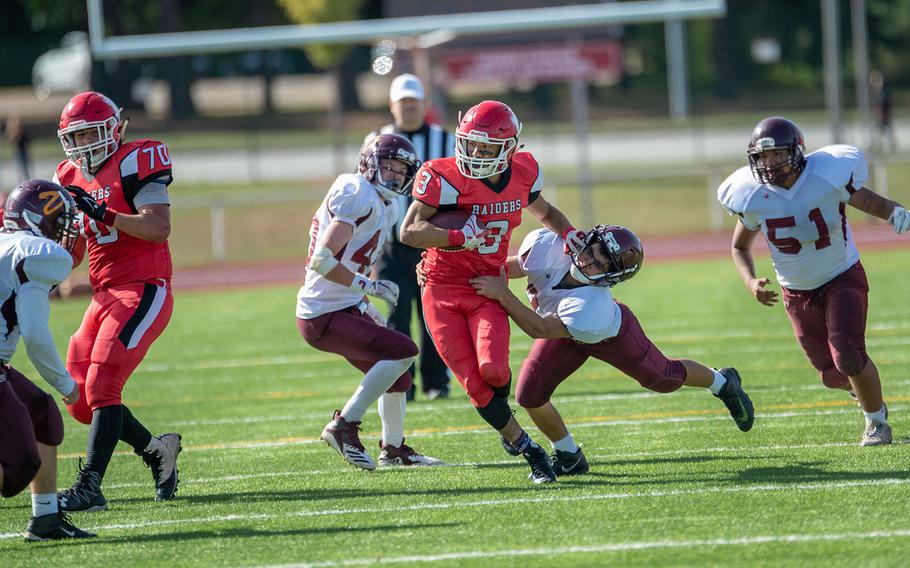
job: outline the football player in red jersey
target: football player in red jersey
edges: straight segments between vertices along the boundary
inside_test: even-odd
[[[96,92],[84,92],[73,97],[62,110],[58,132],[67,159],[59,164],[53,180],[70,190],[82,215],[81,234],[86,243],[93,296],[80,327],[70,340],[66,366],[81,390],[78,403],[66,406],[71,416],[90,426],[86,461],[72,487],[58,494],[61,511],[94,511],[108,508],[100,485],[118,440],[128,443],[151,470],[156,488],[156,500],[173,499],[177,486],[176,458],[181,448],[178,433],[153,436],[121,402],[122,387],[168,323],[174,306],[170,286],[172,263],[167,241],[170,231],[168,187],[172,180],[171,161],[166,145],[154,140],[123,141],[127,120],[121,118],[121,111],[108,97]]]
[[[523,455],[531,467],[530,478],[535,484],[556,481],[547,452],[532,440],[513,417],[508,402],[511,380],[509,361],[509,316],[497,301],[478,295],[470,283],[471,278],[483,275],[498,275],[507,258],[512,230],[520,224],[522,210],[526,208],[549,229],[566,238],[567,248],[580,252],[585,234],[573,228],[567,218],[541,196],[542,178],[538,164],[530,153],[517,151],[521,125],[511,108],[499,101],[483,101],[470,109],[461,120],[456,132],[456,156],[427,161],[417,173],[412,191],[414,200],[402,224],[399,239],[406,245],[428,249],[423,265],[428,277],[422,295],[426,322],[443,359],[465,389],[481,417],[501,434],[504,449],[512,455]],[[457,208],[472,214],[462,230],[445,230],[432,225],[429,220],[437,211]],[[464,249],[454,252],[440,249],[457,245]],[[477,220],[484,222],[485,229],[479,229]]]

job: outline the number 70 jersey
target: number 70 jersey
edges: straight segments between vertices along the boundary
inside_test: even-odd
[[[761,230],[766,236],[777,278],[781,286],[795,290],[813,290],[823,285],[855,264],[860,258],[846,216],[846,205],[853,193],[864,185],[868,178],[866,161],[860,149],[845,145],[830,145],[808,155],[805,169],[792,187],[788,189],[755,181],[748,166],[741,168],[729,176],[718,188],[718,200],[730,212],[739,216],[740,222],[750,230]]]
[[[138,208],[148,204],[165,204],[169,202],[166,187],[172,182],[171,161],[167,146],[155,140],[144,139],[121,144],[116,152],[108,158],[94,176],[86,178],[80,168],[68,161],[61,162],[56,168],[55,181],[63,186],[75,185],[90,193],[97,202],[106,204],[109,209],[122,214],[137,214]],[[162,279],[170,280],[172,273],[172,262],[167,242],[158,243],[138,238],[90,219],[83,214],[79,216],[80,231],[86,239],[90,279],[93,290]]]

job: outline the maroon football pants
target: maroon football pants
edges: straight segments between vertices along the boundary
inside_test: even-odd
[[[783,288],[784,305],[798,341],[814,368],[819,372],[822,381],[825,387],[839,389],[849,385],[848,376],[856,375],[865,367],[869,360],[865,347],[865,332],[868,303],[868,281],[861,263],[857,263],[819,288],[812,290],[791,290]]]
[[[675,391],[681,387],[687,375],[686,369],[680,361],[667,358],[647,337],[635,315],[626,305],[619,303],[622,321],[618,334],[614,337],[595,344],[580,343],[570,338],[536,339],[521,368],[516,389],[516,399],[523,408],[536,408],[548,402],[556,388],[582,365],[590,357],[604,361],[639,382],[641,386],[649,390],[664,393]]]

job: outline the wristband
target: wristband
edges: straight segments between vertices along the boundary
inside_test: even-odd
[[[466,241],[466,236],[461,230],[451,229],[448,232],[448,246],[463,246]]]

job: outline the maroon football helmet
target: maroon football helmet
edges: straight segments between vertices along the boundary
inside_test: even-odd
[[[793,173],[800,174],[805,167],[806,161],[804,155],[805,148],[803,135],[795,123],[785,118],[779,117],[769,117],[758,123],[752,132],[747,152],[752,173],[756,180],[762,183],[778,184],[784,181]],[[763,164],[759,159],[761,154],[772,150],[786,150],[790,153],[786,160],[773,164]]]
[[[363,175],[365,179],[376,186],[380,193],[387,199],[409,194],[412,182],[420,165],[415,148],[410,141],[402,136],[388,133],[378,135],[365,145],[361,151],[358,168],[358,172]],[[381,167],[380,160],[391,159],[399,161],[407,167],[402,184],[395,178],[385,179]]]
[[[630,230],[624,227],[612,225],[598,225],[585,236],[585,248],[577,255],[573,255],[572,276],[583,283],[595,286],[612,287],[635,276],[643,265],[644,253],[640,239]],[[586,274],[581,269],[593,265],[598,268],[599,274],[594,275]]]
[[[4,230],[8,232],[25,231],[35,236],[44,237],[62,244],[70,251],[77,240],[78,233],[75,223],[77,212],[75,201],[67,190],[55,183],[40,179],[31,179],[22,182],[12,190],[6,200],[3,218]]]

